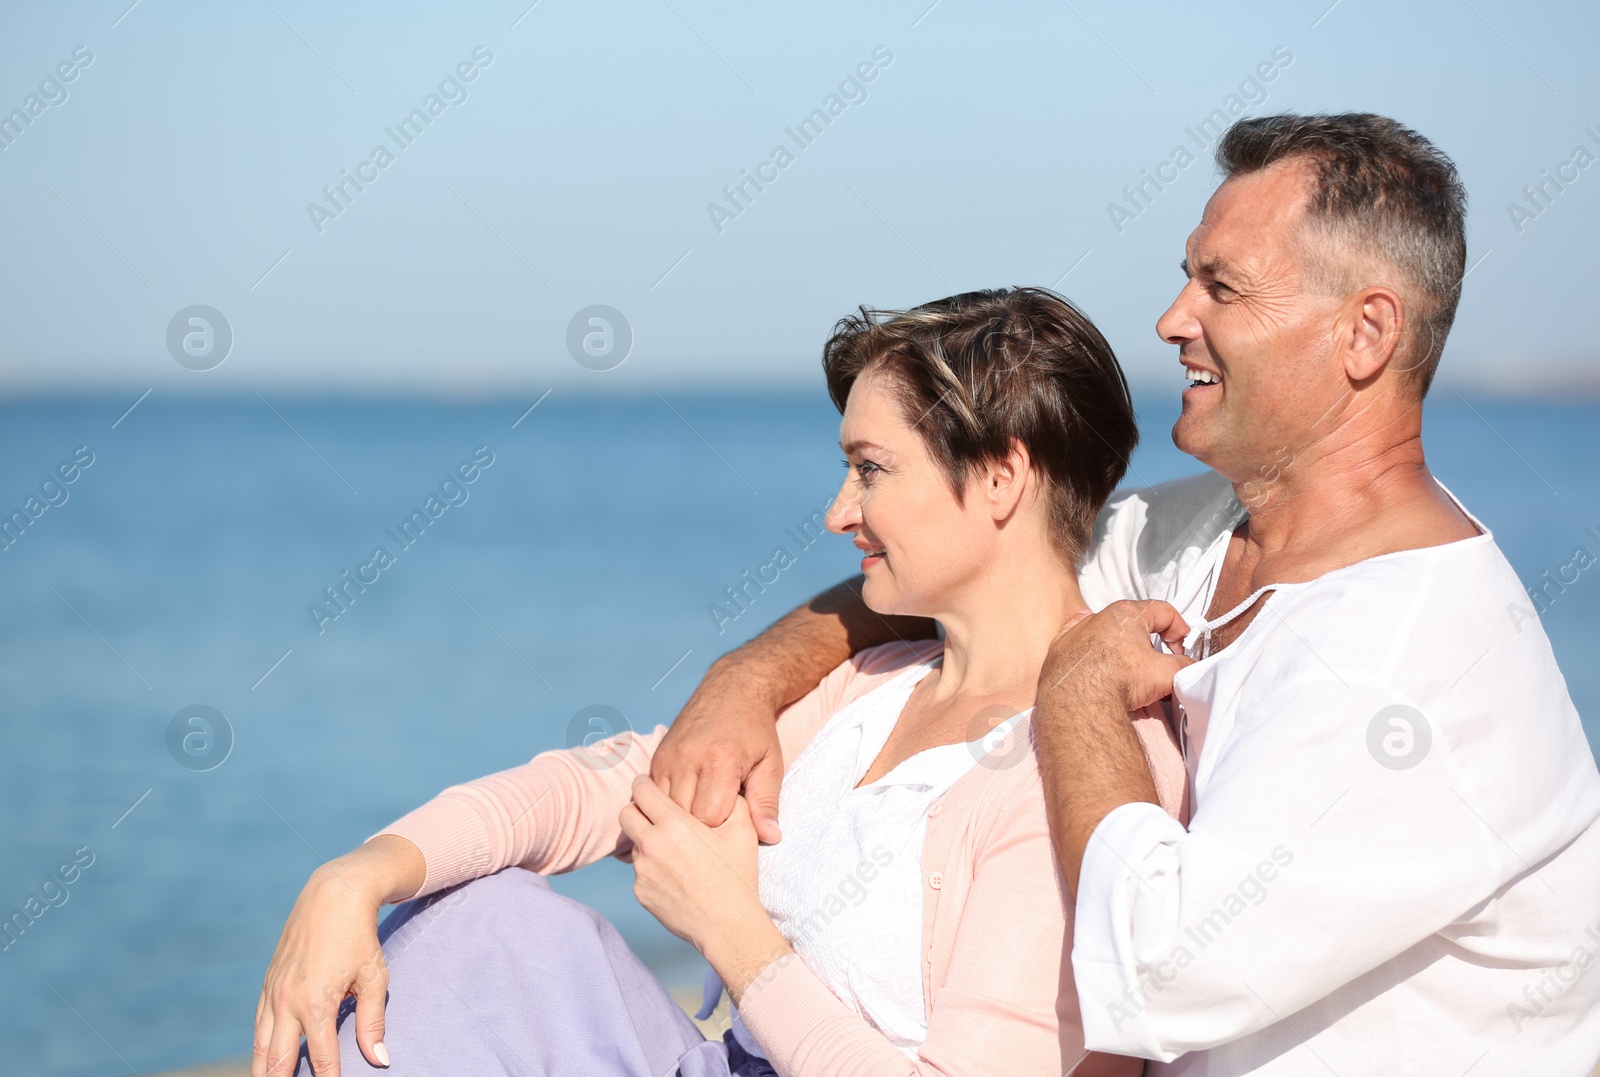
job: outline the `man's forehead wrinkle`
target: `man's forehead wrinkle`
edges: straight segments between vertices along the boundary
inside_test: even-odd
[[[1244,261],[1236,257],[1230,257],[1228,253],[1207,243],[1197,235],[1192,241],[1186,257],[1187,266],[1191,274],[1210,276],[1222,275],[1247,277],[1251,275]]]
[[[1262,190],[1257,197],[1234,201],[1227,211],[1196,232],[1190,256],[1191,270],[1209,274],[1227,274],[1243,283],[1260,283],[1295,271],[1304,260],[1300,222],[1304,198],[1282,200]]]

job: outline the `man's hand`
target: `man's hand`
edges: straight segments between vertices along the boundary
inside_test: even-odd
[[[933,638],[936,623],[926,618],[882,616],[867,609],[861,597],[859,575],[820,593],[767,628],[761,635],[715,662],[652,756],[651,777],[672,800],[708,826],[720,826],[727,818],[742,790],[760,841],[773,844],[781,839],[777,818],[783,760],[776,725],[776,713],[817,686],[824,677],[858,651],[891,641]]]
[[[759,840],[771,845],[782,838],[777,819],[783,760],[775,723],[777,707],[759,693],[741,689],[731,673],[713,667],[660,742],[651,760],[651,777],[665,794],[707,826],[720,827],[729,817],[742,790]]]
[[[1159,802],[1148,764],[1129,716],[1171,694],[1174,673],[1193,661],[1181,655],[1161,653],[1152,646],[1150,635],[1157,635],[1171,647],[1179,646],[1188,628],[1172,606],[1161,601],[1121,601],[1096,614],[1080,616],[1067,624],[1053,641],[1041,673],[1034,720],[1052,840],[1070,892],[1075,898],[1085,850],[1096,826],[1112,809],[1136,801]]]
[[[1165,654],[1152,647],[1150,635],[1157,635],[1174,651],[1179,651],[1189,628],[1173,606],[1163,601],[1117,601],[1096,614],[1081,615],[1068,623],[1052,642],[1041,673],[1039,693],[1041,697],[1066,687],[1076,696],[1097,695],[1119,701],[1127,712],[1134,713],[1170,695],[1174,675],[1193,661],[1179,653]]]

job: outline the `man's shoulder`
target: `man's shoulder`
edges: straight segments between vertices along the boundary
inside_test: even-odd
[[[1086,566],[1093,566],[1101,578],[1121,581],[1122,588],[1171,576],[1170,567],[1181,560],[1192,564],[1194,555],[1184,560],[1185,550],[1210,548],[1219,536],[1232,531],[1247,515],[1234,493],[1231,482],[1212,470],[1196,474],[1146,487],[1126,489],[1114,494],[1097,518]],[[1155,589],[1139,586],[1139,594],[1106,595],[1112,597],[1158,597]]]
[[[1453,697],[1459,704],[1476,709],[1492,698],[1511,711],[1571,709],[1570,699],[1546,635],[1514,571],[1490,533],[1467,539],[1380,555],[1329,572],[1305,583],[1284,586],[1270,604],[1275,616],[1259,627],[1258,672],[1301,665],[1306,676],[1336,678],[1343,687],[1358,681],[1375,681],[1433,698]],[[1317,656],[1317,662],[1303,662],[1304,653]]]
[[[866,648],[852,655],[844,665],[851,667],[855,676],[864,677],[882,676],[896,673],[908,667],[928,661],[942,653],[944,646],[943,640],[938,638],[912,640],[896,640]]]

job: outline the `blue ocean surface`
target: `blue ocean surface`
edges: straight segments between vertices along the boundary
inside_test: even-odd
[[[261,976],[283,921],[308,873],[448,785],[513,765],[590,733],[589,707],[611,707],[637,730],[669,723],[711,661],[811,594],[855,571],[849,542],[804,531],[840,482],[837,416],[822,393],[714,394],[677,391],[602,398],[559,389],[544,397],[468,403],[151,395],[125,416],[134,394],[19,399],[0,404],[0,510],[9,515],[34,495],[48,505],[0,556],[0,913],[37,898],[45,910],[0,956],[0,1073],[76,1075],[145,1072],[246,1054]],[[1558,580],[1542,618],[1592,742],[1600,743],[1600,549],[1599,403],[1468,399],[1439,388],[1429,406],[1427,445],[1436,474],[1490,527],[1526,585]],[[556,880],[558,889],[600,908],[666,978],[692,979],[695,956],[635,904],[628,866],[611,861]],[[1127,482],[1141,486],[1198,470],[1168,440],[1177,391],[1140,397],[1143,440]],[[745,587],[781,546],[790,555],[774,583]],[[206,707],[213,742],[175,715]],[[359,576],[369,583],[335,606],[325,592]],[[76,854],[80,865],[66,886],[44,881]],[[745,588],[744,610],[728,604],[727,588]],[[416,509],[429,520],[396,537]]]

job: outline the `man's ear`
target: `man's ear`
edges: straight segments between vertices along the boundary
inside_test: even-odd
[[[1363,289],[1351,299],[1348,334],[1343,359],[1346,375],[1352,382],[1364,383],[1383,371],[1395,358],[1405,323],[1404,304],[1398,293],[1388,287],[1376,286]]]

